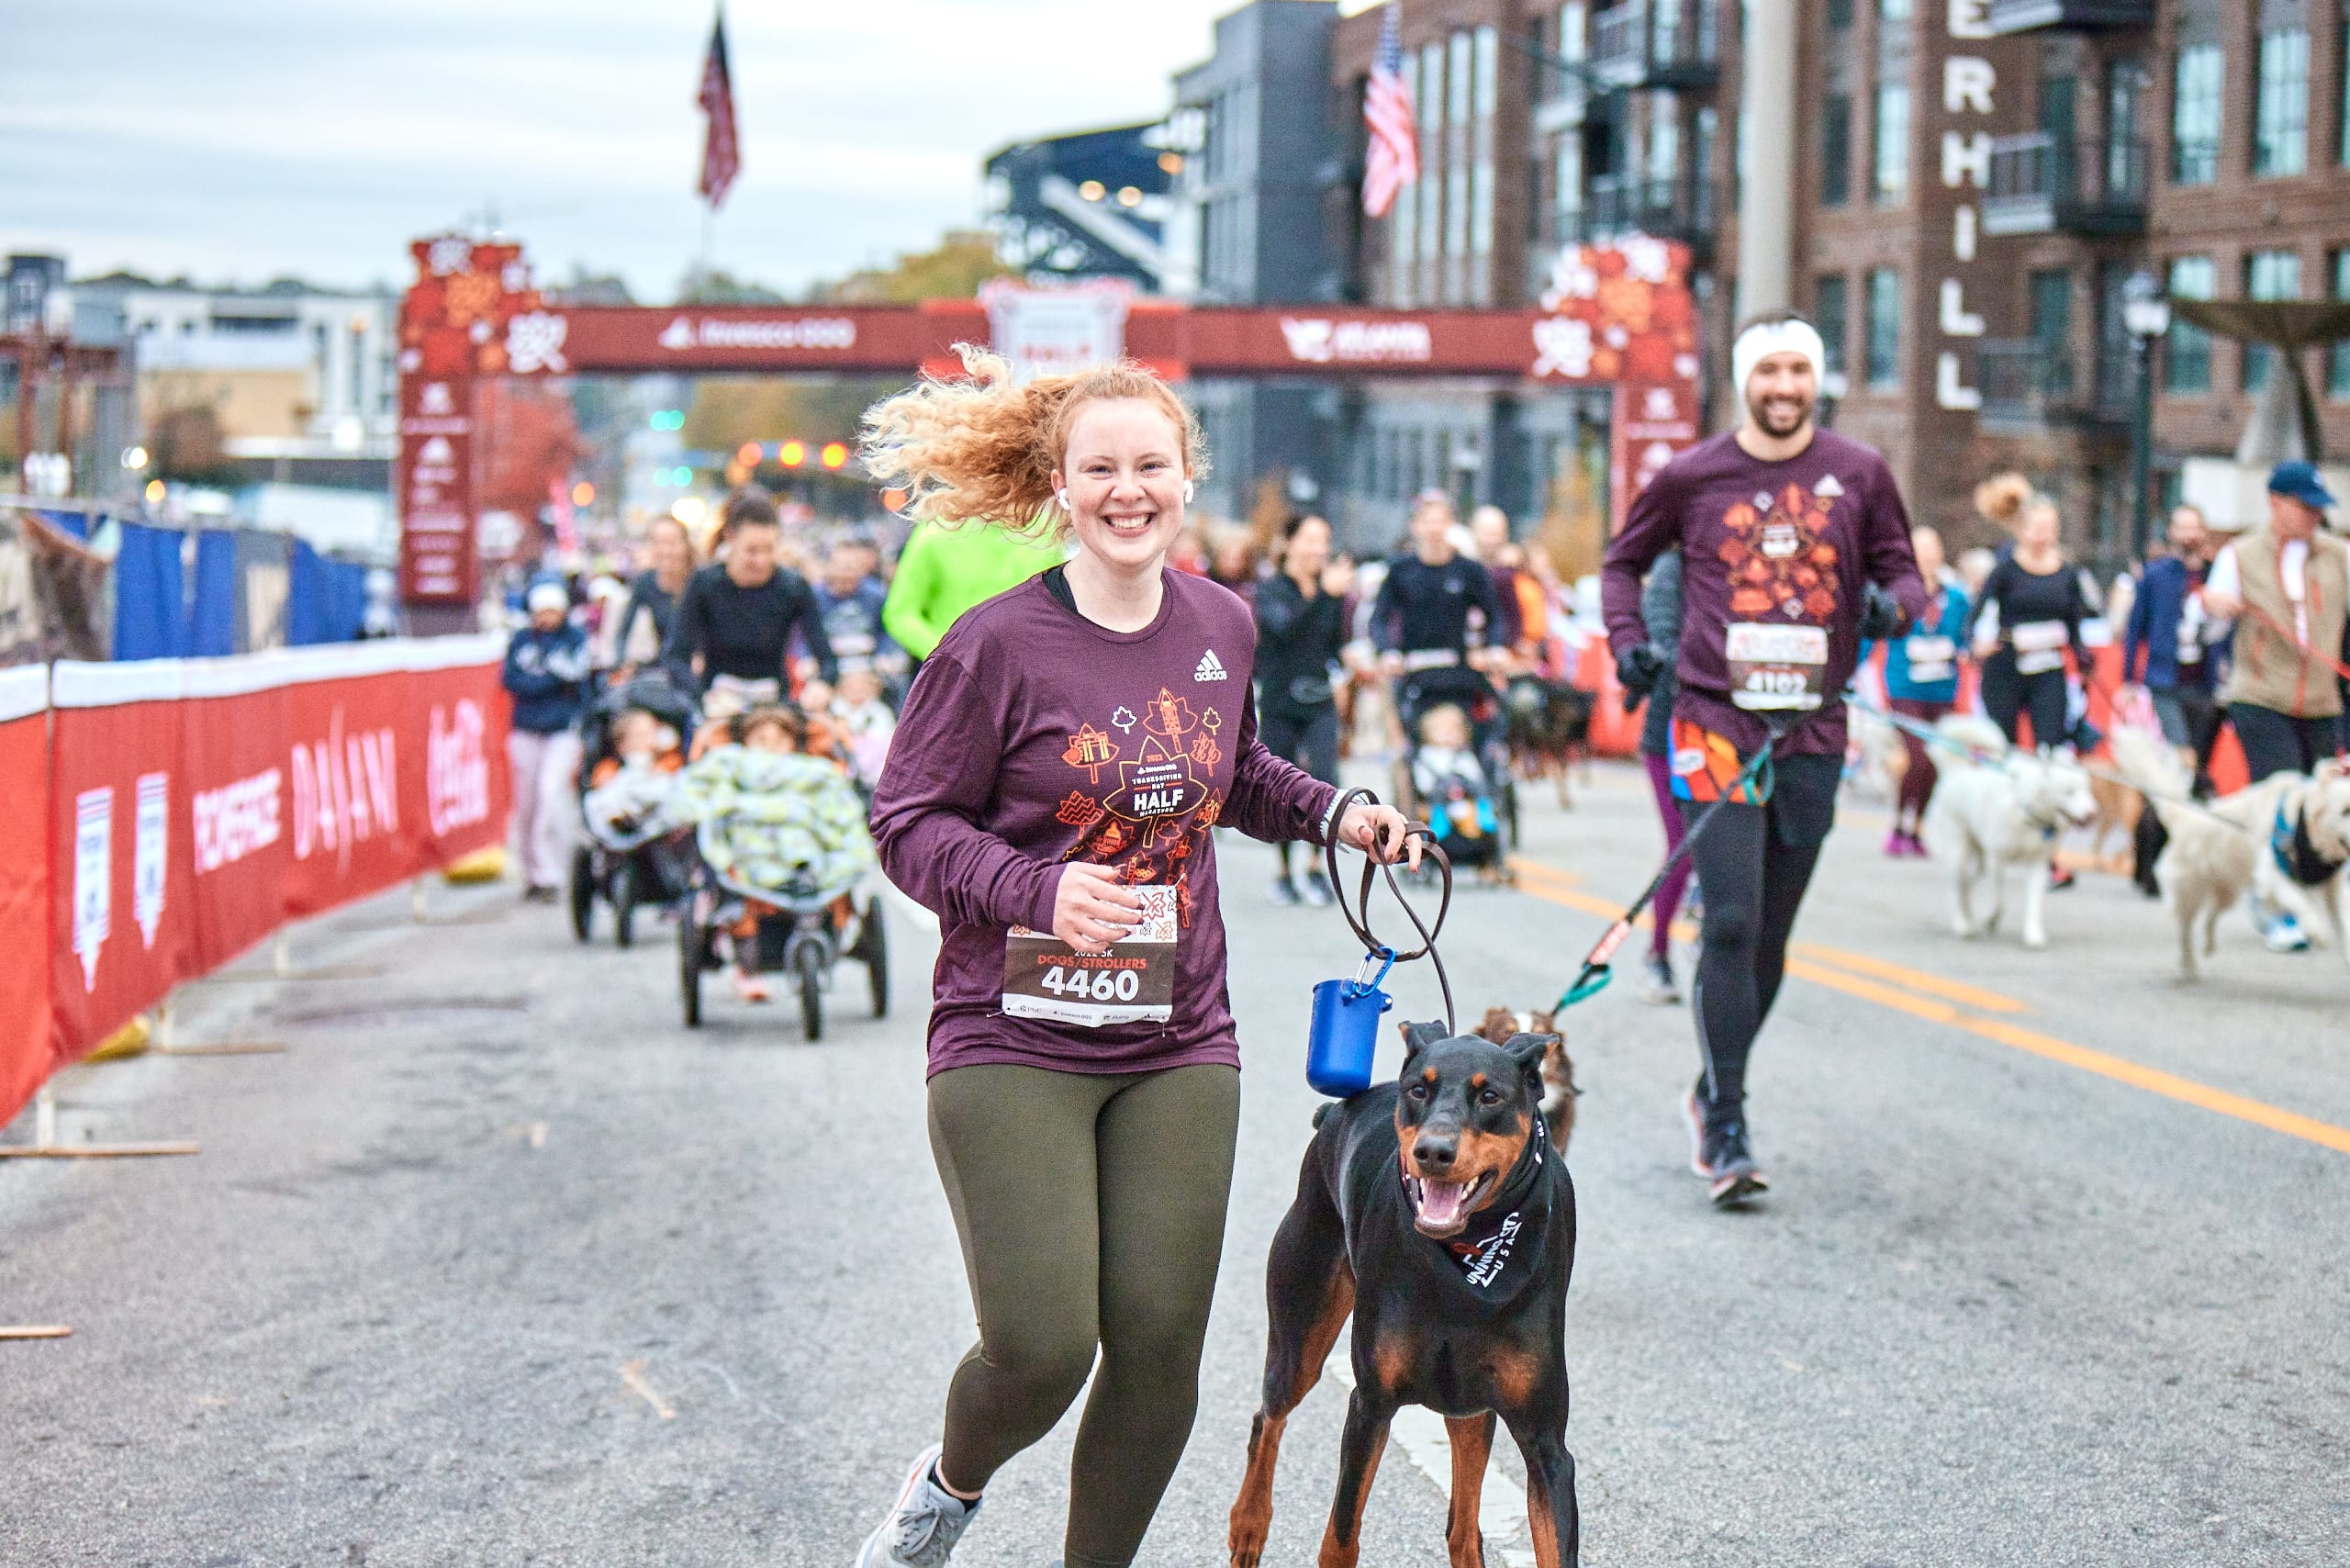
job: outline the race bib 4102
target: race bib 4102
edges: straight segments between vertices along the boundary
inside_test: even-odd
[[[1825,629],[1810,625],[1732,622],[1727,627],[1726,648],[1731,701],[1739,708],[1751,711],[1809,711],[1818,709],[1824,700],[1828,637]]]
[[[1016,925],[1008,929],[1002,1010],[1009,1016],[1044,1019],[1091,1027],[1134,1022],[1165,1022],[1171,1019],[1179,939],[1178,892],[1171,885],[1141,885],[1128,889],[1143,901],[1137,929],[1102,954],[1080,954],[1055,936]]]

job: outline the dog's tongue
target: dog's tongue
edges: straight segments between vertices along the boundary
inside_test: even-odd
[[[1459,1220],[1469,1188],[1467,1183],[1422,1180],[1419,1206],[1420,1217],[1428,1224],[1438,1226],[1451,1225]]]

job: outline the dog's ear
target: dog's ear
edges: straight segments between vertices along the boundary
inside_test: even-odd
[[[1549,1047],[1561,1039],[1557,1034],[1520,1033],[1514,1036],[1504,1047],[1516,1064],[1523,1074],[1539,1089],[1543,1058]]]
[[[1405,1022],[1399,1025],[1405,1045],[1406,1059],[1448,1036],[1442,1024],[1432,1022]]]

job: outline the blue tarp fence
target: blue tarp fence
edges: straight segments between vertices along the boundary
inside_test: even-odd
[[[277,645],[304,646],[358,640],[366,609],[366,567],[322,556],[305,542],[255,530],[207,530],[196,532],[122,521],[113,577],[116,596],[113,655],[118,660],[230,655]]]

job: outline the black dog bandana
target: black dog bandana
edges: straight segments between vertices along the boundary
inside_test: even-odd
[[[2296,818],[2288,827],[2285,808],[2280,805],[2272,829],[2270,846],[2273,857],[2280,872],[2300,886],[2316,887],[2329,880],[2342,869],[2343,862],[2327,859],[2316,849],[2310,836],[2305,817]]]
[[[1470,1216],[1465,1230],[1438,1243],[1472,1288],[1495,1294],[1527,1225],[1536,1216],[1527,1212],[1527,1199],[1534,1193],[1547,1159],[1547,1125],[1539,1109],[1532,1115],[1532,1132],[1518,1160],[1490,1203]]]

